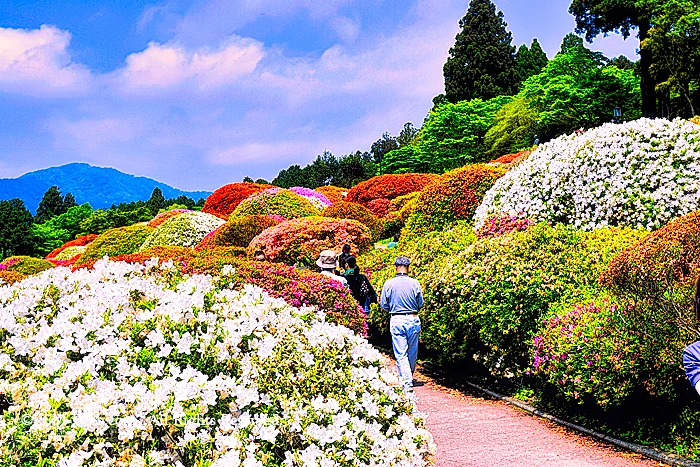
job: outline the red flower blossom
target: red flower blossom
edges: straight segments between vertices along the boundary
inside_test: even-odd
[[[256,193],[269,188],[271,186],[252,183],[232,183],[224,186],[218,189],[208,197],[201,211],[212,214],[227,220],[232,213],[241,201]]]

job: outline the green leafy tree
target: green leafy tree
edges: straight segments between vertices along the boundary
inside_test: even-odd
[[[18,199],[0,201],[0,258],[4,258],[17,255],[32,255],[34,252],[34,245],[32,231],[33,218],[30,212],[25,206],[22,200]]]
[[[272,181],[272,185],[284,188],[289,188],[295,186],[304,186],[305,181],[304,178],[306,176],[299,165],[293,165],[285,169],[281,170],[278,174]]]
[[[390,152],[399,148],[399,146],[396,137],[391,136],[390,132],[385,132],[382,136],[382,138],[374,142],[371,146],[370,153],[371,153],[375,163],[379,165],[380,169],[380,173],[383,169],[383,161],[385,156]]]
[[[155,187],[152,192],[150,199],[146,203],[150,212],[154,215],[158,213],[162,209],[166,206],[166,201],[162,191],[159,187]]]
[[[271,183],[267,180],[262,178],[260,178],[254,181],[256,182],[254,183],[264,185],[268,185]]]
[[[408,145],[413,143],[418,134],[419,130],[415,128],[411,122],[406,122],[404,126],[399,135],[397,136],[396,141],[398,143],[398,147],[404,147]]]
[[[153,216],[148,206],[144,204],[132,210],[123,210],[116,207],[105,210],[96,210],[86,219],[80,223],[81,235],[90,234],[100,234],[112,228],[129,226],[141,222],[145,222],[151,220]]]
[[[60,189],[56,186],[51,186],[44,194],[37,209],[35,222],[42,223],[50,219],[55,216],[62,214],[67,211],[64,205],[64,199],[61,194]]]
[[[466,14],[459,22],[461,30],[456,37],[454,46],[450,49],[448,58],[443,68],[446,98],[451,103],[478,98],[487,100],[501,95],[511,94],[517,86],[518,78],[515,57],[515,48],[512,44],[512,34],[507,31],[503,13],[499,11],[491,0],[472,0]]]
[[[608,64],[616,67],[623,70],[635,71],[635,63],[625,56],[621,55],[609,60]]]
[[[349,188],[363,181],[373,177],[377,174],[377,164],[374,162],[371,154],[367,152],[356,151],[356,152],[340,158],[338,172],[333,178],[332,185],[340,187]]]
[[[548,59],[545,53],[541,47],[537,39],[534,38],[530,48],[523,44],[518,50],[516,57],[516,65],[519,79],[522,83],[529,77],[540,73],[544,67],[548,64]]]
[[[254,181],[251,177],[247,176],[245,177],[244,177],[242,181],[245,183],[254,183]]]
[[[50,252],[76,237],[81,231],[81,223],[87,219],[92,215],[93,211],[90,204],[86,203],[82,205],[71,207],[67,212],[53,218],[41,224],[34,224],[32,227],[32,232],[36,246],[36,253],[42,256],[46,256]]]
[[[77,203],[75,198],[73,194],[69,192],[65,195],[63,204],[66,211],[73,207],[77,206]]]
[[[533,146],[535,135],[541,134],[537,110],[523,97],[519,95],[503,107],[496,115],[494,123],[484,137],[485,151],[489,158],[494,159],[503,155],[517,152]]]
[[[587,40],[591,41],[600,34],[606,34],[611,32],[620,33],[624,38],[628,38],[635,27],[638,31],[638,36],[641,45],[649,37],[655,7],[662,3],[661,0],[573,0],[569,9],[570,13],[575,16],[577,26],[576,31],[585,35]],[[656,107],[656,84],[651,72],[652,55],[648,48],[640,46],[640,64],[639,68],[643,115],[649,117],[658,117],[658,111]],[[698,8],[695,1],[695,8]]]

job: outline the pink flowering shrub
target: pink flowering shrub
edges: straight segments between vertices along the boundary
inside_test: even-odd
[[[319,192],[308,188],[302,187],[291,187],[290,190],[296,193],[310,201],[313,206],[320,210],[322,210],[328,207],[333,203],[329,200],[326,196]]]
[[[534,339],[533,372],[555,386],[563,394],[582,403],[585,396],[592,397],[602,407],[618,404],[631,394],[634,389],[642,384],[640,378],[647,366],[642,362],[640,344],[641,333],[629,325],[629,309],[602,299],[600,303],[592,303],[576,306],[545,320],[542,330]]]
[[[369,228],[357,221],[348,219],[334,219],[322,217],[308,217],[288,221],[267,229],[252,240],[248,248],[248,254],[252,256],[256,250],[263,250],[268,260],[290,264],[313,265],[321,251],[329,249],[339,252],[344,244],[349,244],[354,255],[370,250],[372,246],[372,234]]]
[[[498,237],[517,231],[523,231],[535,224],[534,220],[506,214],[507,215],[495,215],[486,219],[485,222],[476,232],[478,238]]]

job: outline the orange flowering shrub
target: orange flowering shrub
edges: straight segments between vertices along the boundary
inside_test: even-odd
[[[256,193],[265,190],[271,186],[244,182],[242,183],[235,183],[226,185],[216,190],[208,197],[201,211],[212,214],[227,220],[230,215],[243,200]]]
[[[322,216],[331,218],[342,219],[353,219],[358,221],[367,227],[372,233],[373,239],[378,240],[384,232],[384,223],[367,208],[359,204],[346,202],[341,201],[332,205],[323,211]]]
[[[338,202],[344,201],[348,191],[348,189],[339,187],[331,186],[320,186],[314,190],[324,195],[334,204]]]
[[[422,190],[419,196],[414,210],[407,222],[406,228],[410,234],[420,234],[432,231],[440,230],[457,221],[464,220],[471,220],[484,195],[505,172],[505,169],[482,165],[471,165],[446,173],[439,179]]]
[[[689,120],[693,123],[700,125],[700,116],[696,116]]]
[[[195,248],[197,251],[219,247],[239,247],[246,248],[254,238],[268,228],[278,224],[282,221],[267,216],[257,215],[249,215],[237,218],[233,217],[226,223],[206,236]]]
[[[517,163],[521,161],[531,154],[534,151],[531,149],[516,153],[504,155],[489,162],[491,163],[506,164],[510,164]]]
[[[187,209],[173,209],[173,210],[162,212],[157,215],[150,221],[146,224],[150,227],[156,228],[163,224],[163,223],[171,218],[184,213],[189,212],[193,212]]]
[[[389,213],[391,200],[384,198],[380,198],[372,200],[366,203],[367,208],[378,217],[386,217]]]
[[[372,234],[368,228],[356,220],[342,219],[334,219],[323,217],[306,217],[285,222],[264,231],[251,242],[248,248],[248,253],[251,257],[256,250],[263,250],[268,260],[290,264],[313,265],[320,252],[327,249],[335,250],[339,252],[344,244],[349,244],[353,254],[357,255],[372,248]]]
[[[14,271],[9,271],[5,270],[5,271],[0,270],[0,285],[4,283],[11,285],[24,279],[28,276],[27,275]]]
[[[349,191],[346,197],[346,201],[359,203],[369,207],[367,204],[376,199],[383,199],[392,200],[401,196],[414,192],[421,191],[424,187],[438,179],[439,175],[429,174],[389,174],[374,177],[358,184]]]
[[[89,234],[77,238],[64,244],[64,245],[54,250],[47,255],[45,259],[50,259],[54,258],[64,250],[67,248],[75,246],[85,246],[95,240],[99,236],[94,234]]]

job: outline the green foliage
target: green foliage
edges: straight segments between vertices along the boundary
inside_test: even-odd
[[[496,158],[505,154],[516,153],[532,146],[536,135],[540,134],[539,123],[539,116],[535,109],[529,104],[527,100],[519,95],[506,105],[496,114],[493,126],[489,129],[484,138],[485,153],[491,158]]]
[[[454,46],[450,49],[448,59],[443,68],[446,98],[451,103],[478,98],[483,99],[490,99],[498,96],[510,94],[515,90],[518,80],[515,58],[515,49],[512,45],[512,34],[507,31],[503,13],[498,11],[491,0],[471,0],[466,15],[458,22],[461,29],[456,37]]]
[[[65,195],[64,200],[64,208],[67,210],[78,205],[75,198],[73,194],[69,192]]]
[[[107,210],[95,210],[90,217],[81,222],[80,226],[81,230],[81,235],[92,234],[101,234],[111,229],[133,225],[137,223],[149,221],[153,216],[149,208],[144,204],[130,210],[117,207],[113,207]]]
[[[56,186],[51,186],[44,194],[38,206],[35,218],[35,222],[42,223],[58,215],[65,213],[66,209],[64,203],[64,199],[61,194],[60,189]]]
[[[408,172],[423,173],[429,172],[440,173],[471,163],[486,161],[484,146],[484,136],[493,124],[497,112],[513,98],[502,96],[485,101],[476,99],[455,104],[447,103],[431,111],[427,120],[412,145],[391,152],[385,156],[384,170],[388,173],[404,173]]]
[[[140,248],[144,242],[154,230],[154,229],[145,225],[137,225],[130,226],[111,229],[98,236],[93,242],[89,244],[86,250],[76,263],[76,265],[84,264],[94,260],[98,260],[106,256],[111,257],[126,254],[136,253]]]
[[[41,256],[45,256],[50,252],[76,237],[81,231],[81,224],[85,221],[92,215],[93,211],[90,204],[86,203],[82,205],[71,207],[64,213],[54,217],[42,224],[33,224],[32,231],[36,245],[36,253]]]
[[[373,240],[378,240],[384,232],[384,224],[382,220],[375,215],[367,208],[360,204],[340,201],[327,208],[322,212],[322,216],[327,217],[341,219],[351,219],[356,220],[368,227],[372,234]]]
[[[34,245],[32,231],[32,225],[33,219],[31,213],[26,208],[22,200],[18,199],[0,201],[0,258],[3,258],[14,255],[25,255],[32,254],[34,250]]]
[[[519,81],[523,82],[531,76],[539,74],[549,61],[545,53],[538,42],[537,38],[534,38],[530,48],[523,44],[518,50],[516,56],[516,65]]]
[[[155,215],[157,213],[166,206],[166,201],[163,194],[161,189],[159,187],[155,187],[150,198],[146,203],[151,213]]]
[[[206,236],[196,248],[198,250],[210,249],[220,247],[233,247],[246,248],[254,238],[265,230],[278,224],[278,221],[266,216],[254,215],[239,217],[233,217],[225,224],[210,234]]]
[[[358,183],[376,175],[378,168],[370,153],[358,151],[344,156],[337,157],[326,151],[311,163],[303,168],[298,165],[293,165],[283,170],[273,179],[272,184],[283,188],[298,186],[314,189],[321,186],[330,185],[348,188]]]
[[[26,256],[14,256],[6,259],[2,264],[7,266],[6,270],[28,276],[29,275],[37,274],[55,266],[53,264],[43,259]]]

